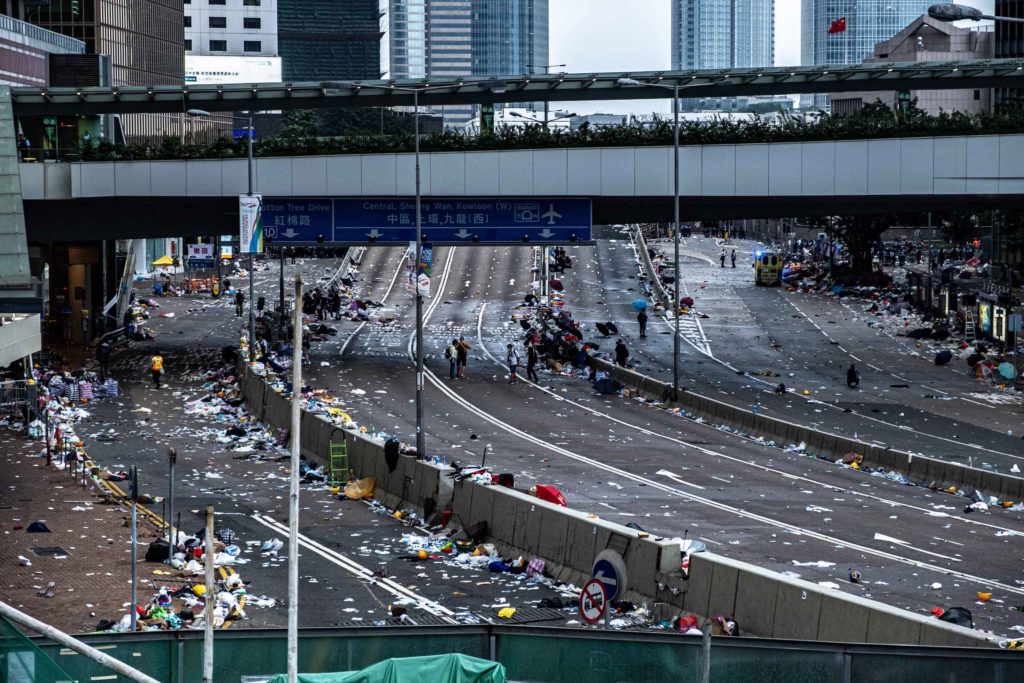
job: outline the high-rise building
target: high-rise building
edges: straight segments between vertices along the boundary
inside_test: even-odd
[[[380,41],[383,34],[380,27],[380,10],[378,0],[277,0],[278,52],[282,59],[282,74],[285,81],[376,79],[381,77]]]
[[[803,0],[801,26],[801,65],[823,65],[856,64],[872,56],[876,44],[889,40],[919,16],[927,13],[932,0]],[[803,95],[801,101],[803,106],[827,107],[828,95]],[[845,19],[845,30],[830,33],[830,27],[839,19]]]
[[[135,0],[128,4],[121,0],[59,0],[43,3],[32,0],[6,0],[7,13],[25,21],[85,42],[86,54],[109,55],[110,83],[116,86],[135,85],[181,85],[184,78],[184,57],[182,24],[183,0]],[[157,138],[167,134],[174,134],[181,128],[181,117],[176,115],[132,115],[117,117],[114,138]],[[81,85],[100,85],[96,82]]]
[[[184,40],[186,55],[222,55],[277,56],[277,0],[186,0],[184,6]]]
[[[673,0],[671,7],[671,34],[672,66],[673,70],[732,68],[771,66],[774,61],[774,0]]]
[[[389,75],[393,78],[447,78],[462,77],[483,78],[530,73],[544,73],[548,62],[548,0],[390,0],[388,18]],[[445,127],[461,128],[475,115],[473,106],[450,106],[443,109]]]
[[[994,26],[995,36],[995,58],[1019,58],[1024,57],[1024,23],[1004,21],[996,21]],[[1024,19],[1024,0],[996,0],[994,15],[1002,17]],[[997,104],[1011,100],[1020,101],[1022,93],[1020,89],[996,89],[993,94],[993,101]]]
[[[472,75],[476,77],[490,77],[545,72],[544,68],[549,62],[548,35],[548,0],[472,0]]]

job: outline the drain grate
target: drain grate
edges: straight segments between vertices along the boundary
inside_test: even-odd
[[[34,548],[33,551],[37,556],[44,557],[66,556],[70,554],[61,547],[53,546],[51,547],[42,547]]]

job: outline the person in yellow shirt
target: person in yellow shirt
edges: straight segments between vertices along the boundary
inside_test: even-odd
[[[163,359],[159,351],[156,351],[151,360],[151,369],[153,381],[156,389],[161,389],[161,384],[160,382],[163,371]]]

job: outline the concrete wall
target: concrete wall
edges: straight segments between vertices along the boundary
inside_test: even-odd
[[[683,197],[865,196],[1015,194],[1024,192],[1024,135],[980,135],[866,140],[691,146],[682,147],[680,191]],[[671,146],[427,153],[422,155],[422,186],[424,195],[461,197],[484,196],[570,196],[663,197],[672,195],[672,150]],[[246,192],[245,159],[72,163],[68,176],[22,163],[26,199],[57,199],[122,196],[218,197]],[[256,186],[267,197],[284,196],[413,196],[415,179],[413,154],[260,157],[255,162]]]
[[[684,598],[685,609],[699,614],[732,616],[743,634],[797,640],[814,640],[849,643],[896,643],[910,645],[989,647],[996,645],[996,639],[975,631],[943,622],[935,618],[892,607],[876,601],[866,600],[798,579],[791,578],[751,565],[710,553],[691,555],[689,585]]]
[[[590,363],[607,372],[624,386],[637,389],[642,397],[682,408],[717,424],[724,424],[755,437],[762,436],[783,446],[805,442],[808,454],[823,454],[836,458],[852,452],[863,455],[865,464],[901,472],[916,484],[927,485],[933,482],[944,488],[952,486],[970,492],[976,489],[989,496],[1017,502],[1024,500],[1024,478],[917,455],[824,432],[761,414],[755,415],[747,408],[742,408],[688,391],[681,391],[677,401],[670,403],[671,385],[597,358],[589,358]]]
[[[301,424],[301,451],[314,461],[325,462],[330,441],[343,437],[348,441],[350,466],[356,477],[374,476],[378,482],[374,496],[390,507],[411,504],[421,512],[428,499],[440,510],[451,507],[454,522],[462,527],[486,520],[489,538],[506,557],[544,558],[547,571],[560,580],[580,586],[590,577],[594,556],[608,547],[620,553],[626,564],[630,587],[621,598],[644,603],[660,603],[703,616],[734,615],[745,635],[796,639],[934,645],[983,646],[993,644],[981,634],[869,600],[843,594],[706,552],[691,556],[689,579],[680,572],[680,544],[652,537],[647,534],[582,511],[568,509],[515,490],[467,481],[453,482],[450,468],[431,465],[402,455],[394,472],[387,469],[381,442],[340,428],[322,418],[304,413]],[[290,402],[275,392],[241,360],[239,364],[239,384],[252,414],[276,428],[290,424]]]

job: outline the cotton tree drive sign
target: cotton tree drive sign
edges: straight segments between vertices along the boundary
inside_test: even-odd
[[[239,253],[261,253],[263,249],[262,204],[262,194],[239,194]]]

